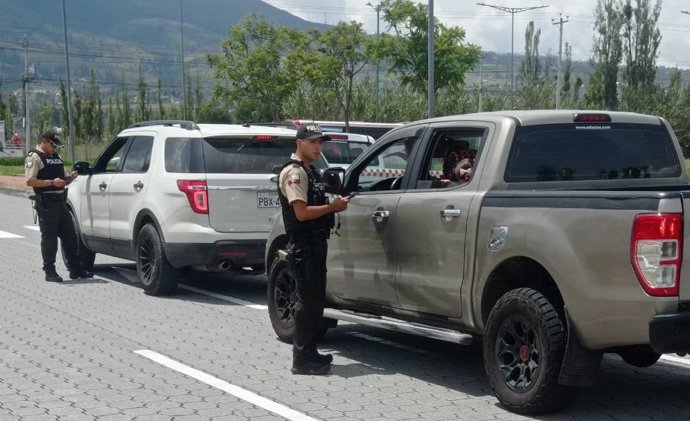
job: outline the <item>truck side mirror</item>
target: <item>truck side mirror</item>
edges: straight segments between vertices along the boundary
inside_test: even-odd
[[[76,170],[79,175],[90,175],[92,174],[92,170],[89,163],[85,161],[80,161],[73,163],[72,168],[75,172]]]
[[[322,173],[322,177],[326,193],[335,194],[341,194],[342,188],[342,181],[345,170],[342,168],[329,168]]]

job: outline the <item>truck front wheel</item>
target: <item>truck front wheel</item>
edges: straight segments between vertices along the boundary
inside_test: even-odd
[[[558,384],[558,378],[564,357],[566,342],[566,331],[563,321],[556,310],[546,297],[539,292],[530,288],[521,288],[507,292],[497,302],[490,313],[484,338],[483,355],[485,368],[490,385],[499,401],[511,411],[522,414],[533,415],[556,411],[567,405],[575,396],[579,389]]]

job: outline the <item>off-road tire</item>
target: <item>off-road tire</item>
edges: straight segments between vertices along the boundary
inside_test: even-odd
[[[279,340],[288,343],[292,343],[292,338],[294,333],[295,289],[295,284],[294,280],[287,270],[287,262],[276,258],[272,262],[268,274],[268,288],[267,292],[269,317],[273,328]],[[322,318],[317,328],[316,334],[316,339],[319,341],[323,340],[329,328],[337,326],[337,320]]]
[[[622,359],[627,363],[636,367],[646,368],[655,364],[661,356],[661,354],[655,352],[650,346],[640,345],[626,348],[618,352]]]
[[[139,280],[143,286],[144,292],[148,295],[156,296],[169,294],[176,291],[179,271],[168,262],[160,235],[153,224],[145,224],[139,232],[136,243],[136,261],[137,275]]]
[[[68,212],[73,224],[77,247],[77,258],[82,269],[86,271],[92,271],[94,266],[96,254],[88,248],[83,241],[77,219],[72,210],[69,210]],[[69,268],[68,260],[63,247],[60,247],[64,265]]]
[[[499,299],[491,311],[488,320],[484,338],[483,355],[485,369],[490,385],[499,401],[511,411],[522,414],[533,415],[553,412],[563,408],[575,397],[579,389],[558,384],[558,379],[566,347],[567,335],[564,322],[560,317],[557,311],[544,295],[530,288],[520,288],[508,292]]]

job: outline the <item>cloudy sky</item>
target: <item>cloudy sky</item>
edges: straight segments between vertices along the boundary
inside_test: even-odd
[[[594,11],[598,0],[555,0],[549,1],[529,0],[483,0],[487,4],[514,8],[547,5],[549,7],[514,14],[515,31],[514,46],[515,54],[524,52],[524,32],[529,21],[534,21],[536,28],[541,29],[540,53],[557,55],[559,39],[558,26],[552,23],[561,17],[568,22],[563,25],[563,42],[573,45],[573,60],[589,60],[593,38]],[[511,14],[488,7],[476,5],[478,1],[460,0],[434,0],[434,16],[444,24],[464,27],[466,31],[466,40],[478,45],[487,51],[511,52]],[[366,3],[377,4],[377,0],[268,0],[264,1],[310,21],[332,23],[355,20],[364,23],[365,30],[370,33],[376,33],[376,12]],[[662,10],[658,24],[662,37],[657,64],[671,67],[690,68],[690,15],[681,13],[682,9],[690,12],[690,0],[662,0]],[[381,22],[381,31],[385,31],[385,24]]]

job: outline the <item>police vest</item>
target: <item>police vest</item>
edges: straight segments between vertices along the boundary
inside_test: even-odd
[[[44,166],[37,174],[37,179],[44,180],[52,180],[56,178],[65,179],[64,164],[58,153],[51,155],[35,150],[30,150],[29,155],[30,157],[34,152],[39,156]],[[50,191],[59,191],[64,190],[64,187],[60,188],[52,185],[47,187],[34,187],[33,189],[35,193],[42,193]]]
[[[320,233],[326,236],[332,225],[333,215],[329,214],[313,220],[303,222],[298,220],[293,208],[289,203],[287,198],[282,192],[279,184],[278,191],[282,211],[283,219],[286,231],[289,235],[311,232],[315,234]],[[305,171],[308,178],[307,201],[307,206],[313,206],[324,205],[328,203],[322,179],[317,170],[311,166],[307,169],[302,162],[295,160],[291,160],[281,167],[281,171],[291,165],[296,164],[302,167]],[[280,178],[279,176],[278,184],[280,183]]]

